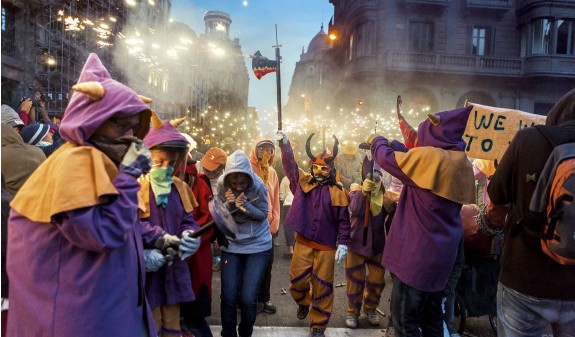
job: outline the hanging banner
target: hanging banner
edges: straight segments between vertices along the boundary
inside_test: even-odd
[[[510,142],[518,131],[524,128],[545,123],[546,116],[539,115],[517,110],[487,106],[469,102],[466,104],[474,106],[469,117],[463,138],[467,144],[466,149],[467,156],[471,158],[494,160],[500,161]]]
[[[252,68],[255,75],[258,80],[262,78],[266,74],[277,71],[277,64],[276,60],[270,60],[266,57],[262,56],[259,50],[252,56]]]

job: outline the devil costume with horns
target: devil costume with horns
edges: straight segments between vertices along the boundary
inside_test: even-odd
[[[113,144],[113,150],[104,152],[94,145],[94,133],[106,122],[113,119],[140,115],[139,139],[143,138],[149,129],[150,109],[134,91],[113,79],[95,54],[89,55],[65,112],[59,132],[67,142],[49,157],[30,177],[13,200],[9,223],[7,268],[10,280],[10,314],[7,335],[12,337],[43,336],[105,336],[130,337],[155,334],[153,319],[144,292],[145,271],[142,240],[143,235],[156,238],[164,232],[139,221],[137,193],[140,187],[134,175],[118,165],[124,155],[121,150],[123,144]],[[134,137],[129,137],[132,142],[142,142]]]
[[[181,118],[174,121],[161,121],[155,111],[152,111],[152,127],[143,141],[154,154],[155,150],[178,154],[175,166],[159,167],[153,167],[149,174],[140,179],[141,187],[139,195],[144,202],[146,211],[141,214],[142,219],[172,235],[182,237],[186,231],[195,231],[200,227],[194,218],[191,210],[198,205],[190,187],[179,178],[173,175],[174,168],[187,157],[188,147],[188,141],[176,129],[186,118]],[[195,300],[189,270],[186,262],[176,256],[171,265],[165,265],[156,271],[147,273],[145,286],[146,294],[152,309],[158,335],[163,337],[172,336],[180,336],[180,303]],[[161,170],[162,178],[156,178],[154,174],[154,170]]]
[[[349,211],[348,213],[349,199],[347,191],[336,183],[334,161],[338,151],[338,143],[336,137],[332,156],[325,151],[315,157],[310,151],[310,142],[314,134],[310,135],[306,143],[306,151],[312,162],[310,174],[298,167],[292,148],[286,136],[282,133],[280,143],[283,168],[290,182],[290,188],[294,196],[291,208],[285,219],[285,224],[296,232],[296,243],[290,269],[290,293],[298,305],[298,318],[305,319],[311,304],[310,321],[315,335],[322,336],[329,322],[333,306],[333,291],[334,265],[337,247],[340,258],[343,250],[347,251],[350,232]]]

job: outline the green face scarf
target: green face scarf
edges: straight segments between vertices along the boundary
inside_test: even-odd
[[[171,190],[171,186],[173,182],[172,175],[174,171],[174,167],[170,166],[165,167],[152,168],[149,173],[151,184],[152,189],[156,199],[156,204],[165,208],[168,202],[168,197]]]

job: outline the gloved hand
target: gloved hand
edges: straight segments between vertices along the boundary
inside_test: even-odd
[[[151,154],[146,145],[142,142],[132,142],[128,150],[124,156],[122,161],[119,167],[119,170],[137,178],[143,174],[148,173],[151,167]]]
[[[375,133],[371,135],[367,138],[366,143],[371,146],[372,143],[374,138],[376,138],[376,137],[381,135],[377,134],[375,134]]]
[[[156,240],[154,246],[158,249],[163,251],[169,247],[173,247],[177,248],[180,244],[180,240],[177,236],[166,233],[161,237]]]
[[[347,255],[347,251],[348,249],[346,245],[339,244],[336,251],[335,258],[337,264],[341,263],[346,257]]]
[[[180,244],[179,249],[180,259],[183,260],[197,252],[200,246],[201,236],[194,238],[187,236],[192,231],[184,231]]]
[[[283,144],[287,144],[288,143],[288,139],[287,134],[280,130],[279,129],[276,133],[276,140],[279,142],[283,142]]]
[[[160,269],[166,262],[166,260],[164,256],[159,249],[145,249],[144,252],[145,268],[146,272],[154,272]]]
[[[378,182],[377,184],[375,181],[366,178],[363,182],[362,185],[362,191],[364,195],[368,193],[373,192],[377,187]]]
[[[166,250],[166,255],[164,255],[165,261],[166,259],[166,264],[167,266],[171,266],[172,265],[176,255],[178,254],[178,251],[171,247],[168,247]]]

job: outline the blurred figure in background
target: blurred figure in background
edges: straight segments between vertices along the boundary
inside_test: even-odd
[[[256,175],[261,178],[265,185],[268,193],[268,221],[270,225],[270,232],[275,241],[279,227],[280,214],[279,183],[278,176],[273,166],[275,158],[275,146],[270,137],[262,137],[254,143],[250,155],[250,163],[253,170]],[[271,287],[272,269],[274,258],[274,250],[272,249],[269,261],[264,276],[258,297],[258,312],[262,311],[274,315],[277,309],[271,300],[270,287]]]
[[[286,216],[290,209],[293,199],[293,193],[291,192],[289,180],[287,176],[284,176],[280,183],[280,187],[279,196],[282,203],[282,209],[280,213],[280,223],[283,227],[284,232],[284,236],[287,248],[287,252],[283,254],[284,256],[291,259],[293,255],[295,243],[295,239],[294,232],[292,229],[285,225],[285,220]]]
[[[360,174],[362,157],[358,150],[359,150],[358,145],[355,141],[350,140],[345,142],[341,148],[341,155],[337,159],[335,166],[339,174],[339,178],[345,189],[349,191],[351,183],[361,184],[361,179]]]
[[[181,304],[181,319],[182,337],[212,337],[211,330],[205,318],[211,316],[213,259],[211,243],[217,234],[214,233],[216,226],[206,231],[201,237],[201,243],[197,252],[187,259],[190,276],[192,282],[191,286],[195,296],[195,300]],[[198,204],[192,211],[195,220],[202,227],[211,222],[212,218],[210,213],[208,204],[213,196],[211,191],[209,179],[205,175],[198,173],[196,163],[194,159],[194,150],[196,143],[190,135],[182,133],[190,145],[187,159],[185,164],[180,165],[177,174],[183,177],[183,181],[187,183],[190,187]]]

